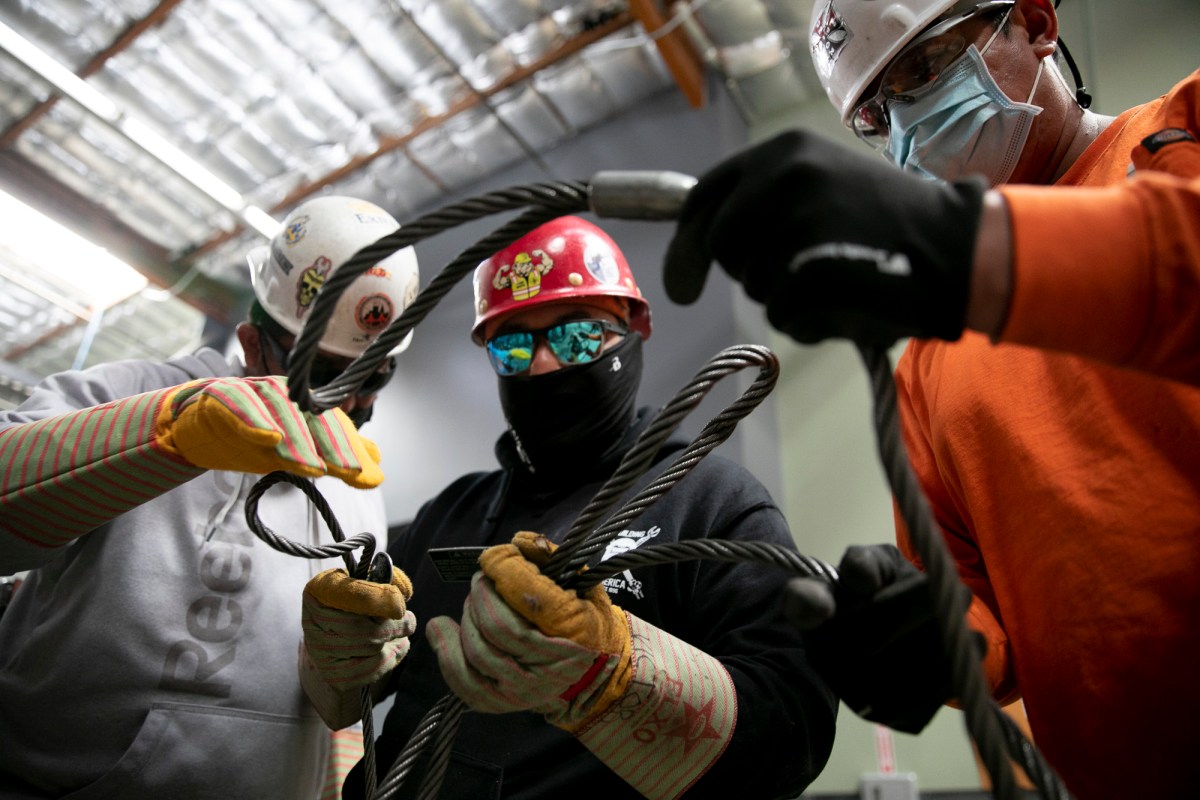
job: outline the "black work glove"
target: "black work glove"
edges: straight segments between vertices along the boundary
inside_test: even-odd
[[[906,733],[918,734],[953,693],[949,660],[945,657],[925,576],[892,545],[850,546],[840,562],[838,587],[814,578],[794,578],[787,585],[784,597],[784,616],[806,632],[810,661],[843,702],[860,717]],[[962,593],[955,599],[964,614],[971,595],[966,586],[958,583]],[[975,643],[981,650],[985,647],[982,636],[975,634]]]
[[[975,240],[986,184],[973,178],[950,184],[913,177],[878,158],[856,153],[813,134],[794,129],[736,154],[706,173],[688,195],[665,259],[664,283],[669,298],[685,305],[697,300],[713,258],[757,301],[765,305],[770,325],[804,344],[832,337],[845,337],[865,344],[886,346],[903,337],[957,339],[963,331]]]

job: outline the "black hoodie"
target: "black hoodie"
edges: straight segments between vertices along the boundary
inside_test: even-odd
[[[786,798],[798,796],[823,768],[832,746],[837,703],[807,663],[801,636],[781,619],[779,597],[788,573],[767,564],[685,561],[623,573],[605,582],[612,601],[623,609],[718,658],[731,675],[738,693],[738,723],[725,753],[687,795],[697,797]],[[560,541],[652,419],[650,409],[642,409],[618,448],[601,462],[581,463],[573,474],[538,479],[521,462],[509,433],[495,447],[502,470],[465,475],[427,503],[389,549],[394,561],[412,578],[416,592],[409,606],[421,623],[441,614],[460,619],[469,582],[443,580],[428,553],[431,548],[482,547],[508,542],[520,530],[530,530]],[[467,712],[463,717],[439,799],[538,798],[637,798],[637,793],[569,735],[531,713],[492,715]],[[610,543],[608,551],[699,538],[769,542],[794,547],[786,522],[764,487],[744,468],[711,453]],[[448,694],[432,650],[419,627],[407,657],[391,678],[396,697],[377,745],[378,772],[384,775],[429,707]],[[651,469],[625,494],[629,498],[660,474],[685,445],[676,441],[663,447]],[[346,798],[361,798],[361,763],[347,783]],[[415,796],[423,771],[418,764],[399,796]]]

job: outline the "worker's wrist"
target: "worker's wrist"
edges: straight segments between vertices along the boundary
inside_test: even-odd
[[[1004,326],[1011,298],[1013,281],[1012,236],[1007,206],[1002,195],[995,190],[985,193],[975,245],[965,322],[966,327],[985,334],[994,339],[998,338]]]

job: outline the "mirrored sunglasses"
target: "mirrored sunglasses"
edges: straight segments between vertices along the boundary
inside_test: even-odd
[[[1011,7],[1015,0],[990,0],[936,22],[915,38],[890,62],[882,73],[880,85],[874,96],[856,106],[851,115],[852,128],[859,138],[874,147],[881,147],[886,143],[890,129],[888,106],[889,102],[911,102],[928,92],[945,71],[962,57],[972,41],[952,29],[972,18]]]
[[[505,376],[514,375],[527,371],[532,363],[537,339],[542,339],[561,365],[568,366],[587,363],[595,359],[602,351],[607,331],[623,336],[628,334],[628,328],[605,320],[595,319],[580,319],[559,323],[541,330],[504,332],[489,339],[485,344],[489,360],[498,375]]]

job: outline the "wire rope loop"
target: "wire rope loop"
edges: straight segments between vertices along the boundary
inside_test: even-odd
[[[337,269],[322,285],[292,351],[288,372],[289,395],[304,411],[322,411],[337,405],[351,395],[367,377],[382,365],[391,349],[402,340],[460,278],[493,253],[543,222],[564,214],[588,209],[588,184],[583,181],[566,181],[515,187],[490,193],[429,213],[362,248]],[[432,282],[418,296],[411,307],[390,323],[374,342],[329,385],[315,389],[310,386],[309,373],[322,337],[340,297],[353,281],[380,260],[403,248],[457,225],[485,216],[530,205],[536,206],[468,249],[443,270],[446,280]]]
[[[571,575],[583,569],[595,554],[601,551],[625,523],[636,517],[683,478],[705,455],[729,437],[737,423],[761,403],[773,388],[778,378],[779,362],[774,353],[762,345],[738,345],[724,349],[711,358],[695,377],[655,416],[587,507],[582,511],[542,572],[566,587]],[[665,441],[688,413],[694,409],[719,379],[750,366],[759,366],[759,374],[742,395],[709,422],[694,441],[667,467],[659,477],[625,504],[607,523],[593,530],[593,525],[612,508],[628,488],[643,475]]]
[[[381,365],[389,352],[467,272],[492,253],[551,218],[588,208],[588,185],[581,181],[509,188],[433,212],[360,250],[327,280],[294,347],[288,375],[290,396],[304,411],[322,411],[342,403]],[[761,346],[739,346],[721,352],[657,415],[571,529],[544,572],[563,585],[591,586],[608,576],[596,568],[580,574],[593,556],[622,525],[660,497],[731,433],[736,423],[758,405],[775,384],[779,364],[773,353]],[[958,695],[967,719],[968,733],[976,744],[999,797],[1015,800],[1015,783],[1004,749],[1022,764],[1043,797],[1070,800],[1056,775],[987,694],[951,581],[957,580],[953,565],[908,462],[899,433],[890,362],[882,349],[859,347],[873,385],[878,448],[889,481],[927,572]],[[337,300],[353,280],[387,255],[464,221],[533,203],[537,205],[461,254],[421,291],[413,302],[334,382],[315,390],[309,386],[309,370]],[[369,569],[375,543],[370,533],[346,539],[327,504],[311,483],[285,473],[271,473],[254,487],[246,503],[247,520],[255,534],[277,549],[312,559],[341,555],[350,573],[357,576],[351,550],[363,546],[359,570]],[[721,376],[748,365],[739,359],[762,366],[759,377],[733,405],[712,420],[686,450],[654,481],[600,527],[592,527],[646,470],[664,441]],[[371,768],[367,796],[385,800],[400,787],[424,746],[437,739],[419,796],[424,800],[437,795],[464,703],[450,694],[430,710],[378,788]],[[336,538],[335,546],[309,547],[278,536],[257,518],[257,501],[268,488],[281,480],[300,487],[317,507]],[[622,569],[686,558],[766,561],[802,574],[837,580],[833,566],[785,550],[742,547],[753,543],[731,542],[718,546],[698,541],[677,543],[685,548],[648,547],[626,565],[620,556],[605,562],[608,568]],[[364,691],[364,724],[369,731],[370,698]],[[374,742],[364,742],[372,762]]]
[[[637,515],[681,479],[700,459],[730,435],[737,421],[759,405],[777,381],[779,365],[776,355],[762,345],[737,345],[717,353],[698,374],[645,428],[610,479],[604,484],[556,550],[555,557],[563,553],[568,541],[585,542],[591,522],[603,515],[646,470],[662,444],[686,414],[694,408],[718,379],[748,366],[759,366],[759,375],[743,395],[711,421],[704,430],[663,475],[626,504],[625,509],[598,530],[581,554],[586,556],[619,530],[626,513]],[[387,800],[402,786],[417,760],[420,752],[432,742],[433,749],[419,791],[419,800],[433,800],[441,787],[460,716],[467,707],[458,697],[447,695],[427,713],[390,769],[373,800]],[[780,548],[753,547],[753,543],[720,543],[696,541],[671,548],[669,555],[663,547],[656,547],[651,555],[677,560],[687,557],[745,560],[749,557],[765,557],[770,563],[788,562],[798,573],[836,577],[836,571],[829,565]],[[558,583],[565,586],[565,581],[576,577],[572,559],[559,559],[568,566]],[[750,545],[742,549],[728,547],[737,544]],[[543,573],[553,576],[549,563]]]
[[[245,505],[245,513],[247,524],[255,535],[274,549],[299,557],[317,559],[342,556],[349,575],[358,578],[364,577],[372,561],[376,547],[376,540],[373,534],[365,532],[346,537],[331,507],[313,483],[308,479],[282,471],[274,471],[262,477],[249,491]],[[327,545],[309,545],[296,542],[276,533],[261,521],[258,512],[259,502],[266,491],[280,483],[286,483],[300,489],[314,506],[330,530],[335,542]],[[363,549],[362,557],[356,562],[352,554],[358,547]]]

